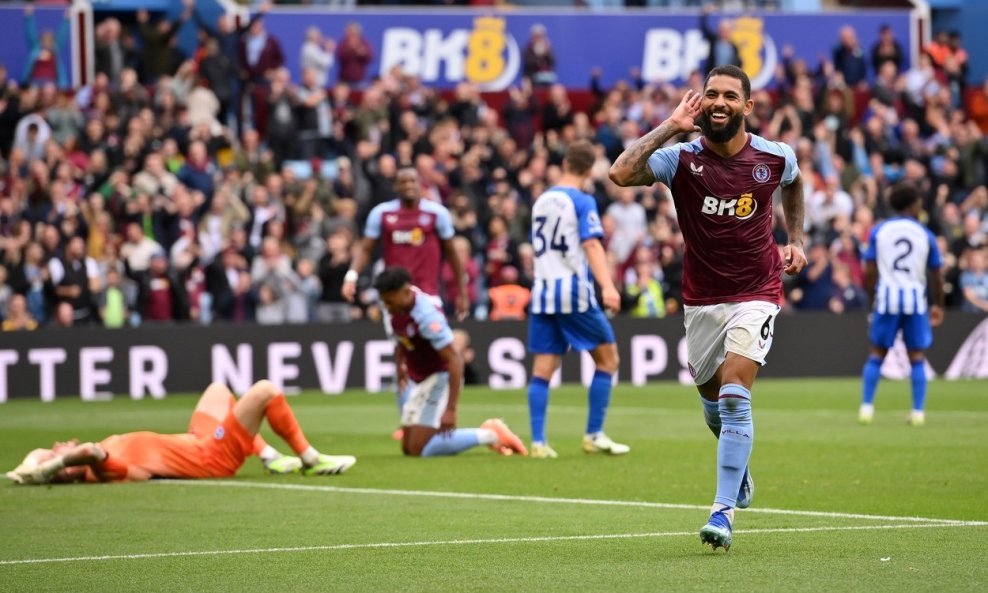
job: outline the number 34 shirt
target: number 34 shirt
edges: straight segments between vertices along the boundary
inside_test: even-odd
[[[532,314],[567,314],[585,312],[592,309],[599,309],[594,290],[594,286],[588,263],[582,244],[585,240],[603,237],[603,230],[594,198],[574,188],[555,186],[542,193],[534,204],[532,212],[532,244],[535,256],[535,279],[532,291],[531,310]]]

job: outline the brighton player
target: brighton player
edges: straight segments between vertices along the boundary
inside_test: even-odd
[[[803,189],[794,152],[789,147],[745,132],[744,120],[753,107],[748,76],[736,66],[722,66],[709,71],[701,94],[689,89],[671,116],[624,151],[609,171],[612,180],[623,186],[663,183],[671,189],[685,243],[684,269],[682,283],[689,368],[700,393],[706,422],[719,440],[717,454],[717,490],[708,523],[700,530],[701,541],[715,548],[730,548],[735,508],[747,508],[753,495],[753,483],[747,469],[754,436],[751,409],[751,389],[758,371],[770,349],[782,294],[781,273],[796,274],[807,264],[803,251]],[[789,239],[783,264],[772,236],[773,194],[779,186]],[[676,136],[702,131],[701,138],[660,148]]]
[[[521,440],[499,419],[486,420],[479,428],[456,429],[458,403],[463,381],[463,359],[453,345],[454,337],[443,312],[441,301],[413,286],[410,273],[402,267],[386,268],[376,279],[374,285],[390,314],[391,329],[402,352],[407,369],[408,384],[398,387],[407,394],[401,413],[402,449],[406,455],[423,457],[453,455],[479,445],[485,445],[504,454],[528,454]]]
[[[532,292],[528,347],[534,358],[528,393],[532,439],[531,456],[535,458],[554,458],[558,455],[548,444],[545,428],[550,379],[561,363],[561,357],[571,348],[580,351],[590,351],[596,367],[589,389],[589,415],[583,443],[584,452],[619,455],[629,453],[629,446],[612,441],[603,431],[613,380],[619,363],[613,330],[595,298],[593,278],[601,285],[603,305],[612,312],[620,309],[620,296],[613,283],[601,241],[603,231],[594,198],[583,192],[596,157],[592,145],[584,140],[570,143],[564,158],[563,173],[557,184],[539,196],[532,209],[532,239],[535,256],[535,275]]]
[[[859,412],[859,422],[869,424],[873,421],[875,392],[880,378],[880,367],[901,328],[911,365],[912,409],[907,421],[915,427],[925,424],[925,401],[927,386],[924,351],[933,344],[931,327],[939,326],[944,316],[944,298],[943,281],[940,271],[942,259],[934,234],[917,220],[922,210],[922,196],[914,186],[904,183],[893,187],[889,195],[889,203],[899,216],[881,222],[872,229],[863,258],[865,262],[865,287],[873,304],[873,312],[870,331],[870,354],[864,366],[862,401]],[[928,306],[927,279],[929,271],[932,304]]]
[[[79,443],[75,441],[55,443],[51,449],[37,449],[31,452],[17,468],[5,475],[19,484],[37,484],[57,482],[75,482],[138,481],[156,478],[176,478],[193,479],[231,477],[251,454],[260,455],[267,468],[279,473],[301,472],[307,475],[341,474],[357,462],[353,456],[336,456],[320,454],[307,440],[283,393],[271,381],[256,382],[238,401],[224,384],[213,383],[203,393],[192,415],[187,432],[179,434],[163,434],[145,431],[110,436],[98,443]],[[265,418],[275,433],[289,444],[299,457],[281,456],[257,434]],[[280,462],[269,468],[268,460]]]
[[[427,294],[438,296],[443,254],[449,262],[459,285],[456,306],[457,318],[461,320],[469,313],[469,304],[465,263],[459,257],[453,243],[454,230],[450,213],[443,205],[422,198],[422,190],[418,172],[412,167],[404,167],[396,172],[395,187],[398,198],[381,204],[372,209],[366,221],[363,238],[355,249],[351,267],[346,274],[341,291],[344,298],[351,302],[355,300],[358,277],[370,260],[379,240],[382,245],[382,257],[385,267],[402,267],[410,272],[413,284]],[[399,382],[403,382],[405,367],[402,350],[396,346],[395,355]],[[399,390],[397,394],[399,411],[407,394]],[[390,325],[385,309],[383,323],[390,338]],[[400,439],[400,431],[395,431],[395,438]]]

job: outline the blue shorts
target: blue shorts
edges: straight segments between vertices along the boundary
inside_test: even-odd
[[[932,345],[933,337],[928,313],[914,314],[891,314],[874,313],[872,320],[869,335],[871,343],[875,346],[890,350],[893,346],[897,333],[901,328],[907,350],[926,350]]]
[[[592,350],[601,344],[614,343],[615,337],[612,327],[602,311],[598,309],[592,309],[581,313],[559,314],[534,314],[530,315],[528,346],[529,352],[536,354],[552,354],[561,355],[566,353],[570,347],[578,351]]]

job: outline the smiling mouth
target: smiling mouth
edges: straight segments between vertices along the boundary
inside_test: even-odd
[[[711,122],[725,124],[729,121],[730,117],[728,113],[724,112],[711,112],[708,116]]]

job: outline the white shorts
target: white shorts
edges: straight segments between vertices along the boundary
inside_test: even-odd
[[[685,307],[685,322],[689,371],[698,386],[709,381],[726,358],[726,353],[731,352],[754,361],[761,365],[765,365],[765,358],[771,347],[774,334],[774,321],[781,308],[778,304],[762,301],[749,301],[733,303]]]
[[[449,372],[437,372],[418,383],[410,382],[408,386],[409,394],[407,399],[402,408],[401,419],[401,426],[424,426],[439,429],[441,418],[447,407],[449,396]]]

